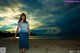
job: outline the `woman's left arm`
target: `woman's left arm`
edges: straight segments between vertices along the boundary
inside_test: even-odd
[[[28,33],[30,37],[30,33],[29,22],[28,24]]]
[[[30,29],[28,27],[28,33],[30,37]]]

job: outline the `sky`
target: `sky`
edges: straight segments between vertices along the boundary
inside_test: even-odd
[[[15,31],[17,27],[17,24],[19,23],[17,23],[20,17],[21,12],[22,13],[25,13],[27,17],[28,23],[29,21],[30,29],[33,30],[41,30],[45,31],[46,30],[45,34],[46,33],[54,34],[57,33],[55,34],[59,33],[63,33],[76,32],[80,32],[80,3],[66,3],[62,0],[0,0],[0,31],[8,31],[12,32],[10,31]]]

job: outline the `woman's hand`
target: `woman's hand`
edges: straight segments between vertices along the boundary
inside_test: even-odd
[[[30,37],[30,34],[29,35]]]
[[[16,32],[13,38],[14,39],[16,39],[16,36],[19,30],[19,28],[17,28]]]
[[[14,35],[13,39],[16,39],[16,35]]]

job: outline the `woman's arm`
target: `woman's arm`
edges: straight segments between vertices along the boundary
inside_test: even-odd
[[[16,36],[19,30],[19,29],[18,27],[14,36],[15,39],[16,37]]]
[[[30,37],[30,32],[29,23],[28,21],[28,33]]]
[[[30,37],[30,29],[28,27],[28,33]]]

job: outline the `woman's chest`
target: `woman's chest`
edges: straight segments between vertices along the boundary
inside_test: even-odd
[[[23,28],[27,27],[29,25],[26,23],[20,23],[20,26]]]

